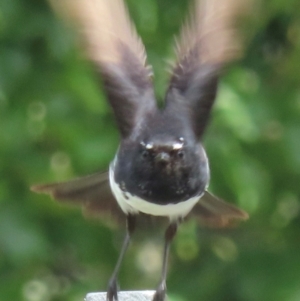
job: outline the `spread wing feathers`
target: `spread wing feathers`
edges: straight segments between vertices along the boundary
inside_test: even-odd
[[[111,192],[107,172],[103,173],[98,173],[64,182],[32,186],[31,190],[35,192],[48,194],[54,199],[62,203],[67,203],[75,205],[81,205],[85,216],[90,217],[100,217],[104,222],[107,221],[111,226],[113,221],[119,223],[123,223],[125,219],[125,215],[121,210]],[[230,225],[234,222],[240,220],[247,220],[248,214],[242,210],[232,205],[225,202],[206,191],[199,201],[195,206],[190,214],[199,218],[199,222],[207,226],[214,227],[225,227]],[[139,223],[148,226],[151,224],[151,216],[140,214],[144,217],[139,219]],[[161,219],[154,218],[162,224]]]
[[[82,205],[85,215],[99,217],[106,219],[111,217],[117,221],[124,219],[124,215],[118,205],[113,195],[112,194],[108,180],[108,172],[104,173],[98,173],[64,182],[41,185],[37,185],[30,187],[33,192],[49,194],[54,199],[62,203],[68,203],[76,205]]]
[[[247,9],[246,4],[251,0],[225,0],[221,1],[217,0],[197,0],[195,6],[192,7],[189,20],[183,27],[182,31],[179,38],[176,42],[176,47],[177,61],[173,69],[169,87],[166,98],[167,107],[188,106],[195,133],[200,138],[204,131],[209,118],[210,111],[216,96],[218,77],[224,65],[240,57],[242,52],[241,42],[238,36],[235,24],[239,15]]]
[[[190,17],[183,27],[179,38],[176,42],[176,52],[179,60],[191,54],[194,48],[198,48],[197,54],[197,58],[200,64],[222,64],[236,59],[241,56],[241,44],[239,40],[236,26],[237,17],[241,15],[243,11],[248,10],[249,0],[242,1],[236,0],[226,0],[222,1],[216,0],[197,0],[190,13]]]
[[[146,66],[146,56],[145,49],[132,24],[129,17],[128,12],[122,0],[49,0],[55,11],[75,27],[77,28],[81,36],[88,59],[95,65],[96,72],[100,72],[109,101],[115,114],[117,123],[123,136],[129,135],[133,129],[135,122],[138,123],[140,114],[146,110],[152,110],[156,106],[151,79],[151,68]]]
[[[244,211],[222,200],[217,197],[206,191],[199,201],[192,210],[191,214],[199,218],[200,222],[206,226],[217,227],[224,227],[232,225],[235,222],[241,220],[245,220],[249,218],[248,214]]]

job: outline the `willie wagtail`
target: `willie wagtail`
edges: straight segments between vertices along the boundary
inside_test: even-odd
[[[151,69],[146,65],[146,56],[144,47],[131,22],[127,11],[122,0],[50,0],[55,10],[76,27],[79,31],[87,57],[93,64],[97,73],[101,78],[108,101],[112,108],[121,137],[119,149],[107,173],[100,173],[66,182],[33,186],[32,191],[47,193],[57,200],[82,204],[85,210],[91,213],[98,212],[115,217],[124,214],[127,220],[127,232],[117,264],[108,285],[107,296],[108,301],[118,300],[117,289],[117,276],[122,260],[135,228],[136,216],[142,214],[169,218],[169,225],[165,234],[165,244],[161,277],[153,301],[163,301],[166,293],[166,279],[168,255],[170,244],[182,219],[191,212],[209,224],[220,226],[228,224],[231,220],[242,220],[248,217],[247,213],[215,197],[207,191],[210,175],[208,159],[202,144],[202,139],[216,95],[219,77],[224,67],[240,55],[240,44],[234,25],[236,18],[244,8],[245,1],[237,0],[197,0],[191,11],[191,15],[176,43],[177,60],[173,67],[168,88],[166,94],[163,109],[158,109],[153,89]]]

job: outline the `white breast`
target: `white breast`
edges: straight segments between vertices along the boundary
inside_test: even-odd
[[[119,205],[124,213],[132,213],[137,214],[140,212],[151,215],[158,216],[165,216],[170,218],[170,220],[175,220],[182,217],[186,216],[200,199],[202,195],[194,197],[182,202],[176,204],[172,204],[162,205],[152,203],[144,200],[138,197],[122,191],[119,186],[115,181],[113,167],[114,163],[112,163],[110,167],[109,173],[109,177],[111,189]]]

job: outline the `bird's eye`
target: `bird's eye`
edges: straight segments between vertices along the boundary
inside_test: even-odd
[[[144,158],[148,158],[150,154],[148,150],[143,150],[142,153],[142,157]]]
[[[179,158],[183,158],[184,156],[184,152],[183,151],[179,151],[178,150],[177,155]]]

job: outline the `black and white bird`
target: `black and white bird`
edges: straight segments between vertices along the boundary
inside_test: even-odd
[[[66,19],[78,28],[87,57],[93,64],[97,73],[102,80],[107,99],[112,108],[121,137],[120,145],[108,173],[100,173],[67,182],[32,186],[33,191],[47,193],[60,201],[69,201],[83,205],[84,209],[90,213],[99,212],[104,215],[118,216],[123,213],[127,220],[127,232],[119,259],[108,286],[107,297],[108,301],[118,300],[117,289],[117,276],[124,255],[136,226],[136,217],[141,214],[169,218],[169,225],[166,231],[161,279],[153,299],[155,301],[163,301],[166,293],[166,280],[168,256],[170,244],[180,223],[190,212],[208,223],[220,226],[228,224],[233,220],[244,220],[249,216],[242,210],[213,196],[207,191],[210,175],[208,159],[202,144],[202,140],[216,95],[219,77],[225,66],[240,55],[240,43],[234,25],[237,16],[242,12],[244,1],[236,0],[197,0],[191,11],[191,17],[185,25],[176,44],[177,61],[174,65],[166,95],[163,108],[159,110],[155,98],[150,69],[147,65],[144,47],[131,22],[123,0],[51,0],[54,9]]]

